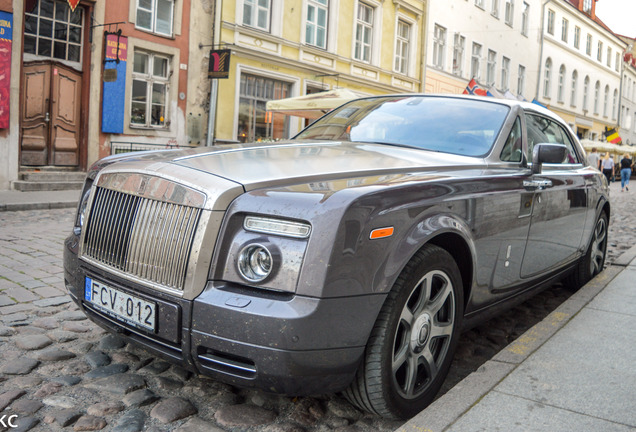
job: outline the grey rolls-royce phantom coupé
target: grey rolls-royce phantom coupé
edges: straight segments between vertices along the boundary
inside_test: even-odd
[[[607,183],[598,171],[588,166],[580,143],[563,121],[540,106],[522,102],[455,96],[393,95],[354,100],[322,117],[290,141],[118,155],[98,161],[88,172],[73,231],[65,243],[65,283],[73,299],[93,321],[164,358],[227,383],[291,395],[342,392],[357,407],[386,417],[407,418],[431,402],[448,372],[460,331],[560,280],[577,288],[602,270],[605,259],[610,209]]]

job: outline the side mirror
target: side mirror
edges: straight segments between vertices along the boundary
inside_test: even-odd
[[[567,153],[567,147],[562,144],[540,143],[542,144],[536,144],[533,149],[532,162],[532,174],[539,174],[542,170],[542,163],[562,163]]]

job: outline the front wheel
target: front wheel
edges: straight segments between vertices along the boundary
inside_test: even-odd
[[[365,357],[354,381],[344,394],[350,402],[362,409],[388,418],[403,419],[412,417],[433,401],[448,372],[460,333],[463,314],[463,293],[461,276],[457,265],[449,253],[434,245],[425,245],[406,266],[390,292],[373,329],[365,351]]]

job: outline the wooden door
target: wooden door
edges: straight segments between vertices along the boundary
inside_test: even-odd
[[[82,74],[68,67],[55,63],[42,63],[28,64],[24,66],[24,82],[22,94],[21,145],[21,165],[34,166],[50,165],[61,166],[77,166],[79,162],[81,84]]]
[[[24,66],[24,72],[22,92],[21,141],[21,165],[30,165],[39,166],[48,164],[49,152],[48,148],[49,138],[49,124],[50,86],[51,82],[50,73],[50,64],[32,64]]]

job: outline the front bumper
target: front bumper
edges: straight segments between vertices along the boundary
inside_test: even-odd
[[[322,299],[285,294],[273,294],[223,282],[209,281],[201,294],[193,300],[186,300],[132,283],[81,261],[77,256],[77,237],[72,235],[65,243],[64,255],[65,283],[72,298],[91,320],[110,331],[118,333],[128,340],[144,346],[155,354],[194,372],[214,377],[220,381],[242,387],[254,387],[278,393],[296,396],[336,392],[345,389],[353,378],[363,355],[367,339],[385,296],[377,295]],[[84,281],[87,276],[96,278],[118,289],[157,303],[157,329],[154,333],[128,325],[93,308],[83,300]]]

